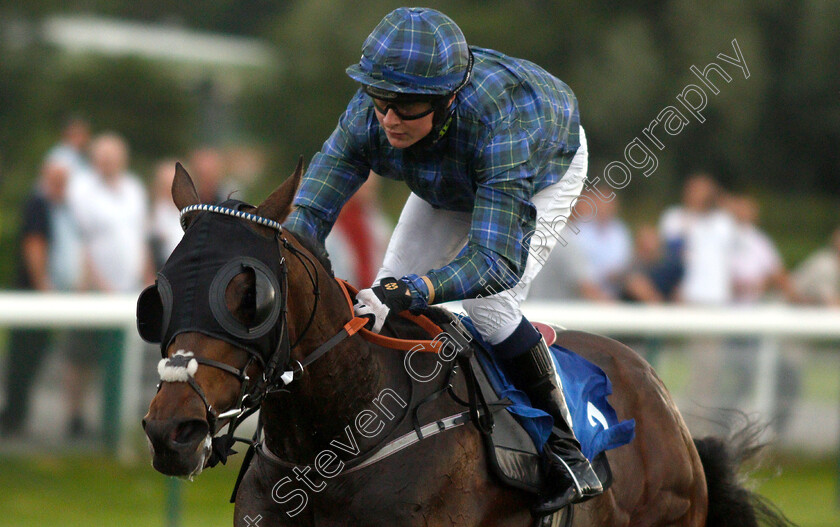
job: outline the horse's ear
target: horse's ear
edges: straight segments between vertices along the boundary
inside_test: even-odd
[[[300,156],[297,166],[293,174],[288,178],[276,189],[272,193],[257,209],[257,214],[264,217],[280,222],[284,220],[291,211],[292,204],[303,173],[303,156]]]
[[[187,206],[199,204],[200,200],[194,184],[191,177],[181,164],[177,162],[171,191],[172,193],[173,201],[179,210],[183,210]],[[197,213],[193,212],[184,217],[184,227],[186,228],[192,222]]]
[[[172,185],[172,193],[173,201],[179,210],[191,205],[199,204],[200,200],[192,179],[184,167],[178,161],[175,168],[175,174]]]

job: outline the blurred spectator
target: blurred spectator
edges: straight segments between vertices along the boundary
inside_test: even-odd
[[[755,199],[747,196],[728,196],[724,202],[736,221],[734,240],[731,257],[734,303],[741,305],[753,305],[765,300],[768,292],[774,290],[781,292],[789,299],[796,300],[797,296],[775,245],[769,237],[758,228],[759,206]],[[725,356],[723,370],[720,374],[719,391],[729,402],[729,407],[744,408],[756,385],[756,376],[754,372],[763,345],[776,346],[769,338],[736,337],[728,339],[728,352]],[[783,353],[779,358],[776,383],[776,406],[773,410],[772,426],[777,433],[781,433],[787,425],[800,387],[799,367],[792,358]]]
[[[607,300],[616,300],[620,293],[621,283],[630,265],[632,244],[629,230],[623,221],[617,217],[619,204],[617,196],[609,201],[601,201],[594,192],[584,192],[585,196],[591,198],[591,203],[597,203],[597,211],[592,211],[595,215],[591,221],[577,223],[580,230],[575,241],[580,247],[586,258],[586,264],[590,270],[592,279],[600,291],[599,298]]]
[[[145,224],[147,213],[146,193],[139,179],[127,171],[129,153],[127,145],[122,138],[114,134],[104,134],[94,140],[91,147],[93,170],[89,177],[72,179],[69,191],[70,204],[80,226],[86,250],[88,267],[88,288],[104,292],[132,292],[140,289],[147,277],[148,252],[145,243]]]
[[[189,171],[194,180],[202,203],[217,204],[227,199],[231,189],[227,185],[226,181],[225,164],[222,154],[216,149],[208,147],[202,147],[193,151],[190,156]]]
[[[588,265],[586,256],[577,241],[577,237],[565,237],[567,243],[563,246],[559,241],[551,252],[542,269],[530,284],[527,301],[568,300],[579,300],[602,301],[607,300],[606,295],[600,289],[595,281],[593,272]]]
[[[730,214],[718,207],[720,202],[718,185],[709,175],[700,173],[690,176],[684,185],[682,205],[672,207],[665,211],[660,221],[660,232],[666,244],[666,250],[680,254],[685,269],[682,281],[678,288],[678,298],[681,302],[703,305],[724,305],[732,301],[732,278],[731,257],[734,240],[735,223]],[[690,429],[706,434],[722,433],[721,425],[725,430],[727,416],[712,409],[733,407],[732,391],[728,382],[722,382],[721,378],[726,369],[724,358],[728,350],[721,338],[693,338],[685,345],[691,361],[688,392],[691,400],[713,414],[707,419],[698,419],[691,411],[685,416]]]
[[[380,177],[372,174],[347,203],[342,210],[330,234],[326,239],[325,244],[336,276],[344,279],[356,287],[363,288],[371,285],[382,262],[392,228],[381,211],[378,194]]]
[[[731,263],[733,290],[733,300],[740,304],[752,304],[762,300],[766,292],[772,289],[780,291],[788,298],[795,299],[796,295],[775,244],[757,225],[759,210],[758,204],[753,198],[745,196],[731,196],[726,201],[726,206],[736,220],[731,258]]]
[[[147,215],[146,192],[137,177],[127,171],[129,155],[128,148],[123,139],[116,134],[103,134],[94,139],[91,146],[92,173],[85,177],[74,177],[69,188],[69,200],[73,213],[79,224],[86,256],[87,287],[93,291],[108,292],[134,292],[153,280],[152,266],[147,246],[145,229]],[[66,371],[70,433],[75,436],[83,435],[85,431],[82,416],[82,404],[93,366],[100,363],[105,371],[103,393],[117,393],[111,384],[119,382],[117,374],[125,336],[121,329],[78,331],[79,342],[68,349],[69,366]],[[116,402],[105,397],[103,406],[104,422],[115,422],[117,413]]]
[[[673,251],[668,251],[664,248],[656,228],[651,225],[642,225],[636,233],[634,260],[626,276],[623,286],[622,299],[647,303],[659,303],[673,300],[677,287],[682,279],[684,268],[679,254]]]
[[[150,243],[155,269],[160,269],[180,241],[183,235],[183,231],[180,224],[180,214],[172,199],[171,189],[175,171],[176,160],[170,159],[159,163],[155,171],[153,185],[153,197],[150,224]]]
[[[66,120],[62,130],[60,142],[47,152],[46,160],[63,164],[69,171],[70,175],[89,170],[90,166],[85,154],[90,138],[90,126],[87,120],[77,116],[71,116]]]
[[[65,165],[53,160],[43,164],[36,191],[24,203],[18,247],[17,277],[15,287],[21,290],[45,291],[74,289],[78,284],[81,272],[81,257],[77,229],[68,211],[66,200],[69,171]],[[6,392],[6,406],[0,418],[0,428],[4,434],[13,434],[21,429],[29,412],[31,388],[38,368],[42,363],[49,346],[50,332],[44,329],[13,329],[9,333],[5,388]]]
[[[707,174],[694,174],[686,182],[683,192],[683,204],[667,209],[660,220],[660,231],[668,250],[680,253],[685,267],[685,273],[679,289],[679,299],[685,303],[720,305],[728,303],[732,300],[732,282],[731,253],[734,241],[734,221],[729,213],[718,208],[718,187],[716,182]]]
[[[828,247],[820,249],[811,255],[794,271],[793,278],[795,287],[802,300],[811,304],[835,307],[840,307],[840,226],[832,233]]]

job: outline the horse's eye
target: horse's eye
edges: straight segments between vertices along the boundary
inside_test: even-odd
[[[264,323],[271,315],[274,309],[277,300],[275,288],[267,276],[260,273],[255,273],[254,304],[255,308],[254,313],[254,326],[259,325]]]
[[[211,296],[223,291],[223,302],[211,300],[211,308],[216,319],[227,332],[239,338],[250,339],[264,335],[276,325],[281,309],[279,302],[279,285],[275,276],[260,262],[249,258],[244,261],[233,261],[219,271],[211,287]]]
[[[242,307],[246,320],[242,321],[249,327],[254,322],[256,311],[256,298],[257,296],[255,290],[249,287],[242,301]]]
[[[252,326],[254,319],[256,294],[254,284],[254,270],[246,268],[243,272],[234,277],[227,285],[225,293],[226,301],[225,301],[227,313],[246,328]]]
[[[256,300],[257,296],[255,287],[254,272],[252,268],[245,271],[246,278],[240,284],[241,298],[239,303],[239,307],[233,315],[247,328],[254,327],[256,311]]]
[[[272,284],[262,273],[256,272],[252,269],[246,269],[247,277],[241,284],[245,291],[239,303],[239,308],[234,315],[244,326],[250,330],[264,323],[273,312],[276,297],[276,293]]]
[[[256,294],[255,290],[250,287],[249,288],[245,295],[243,299],[243,305],[250,307],[254,307],[256,303]]]

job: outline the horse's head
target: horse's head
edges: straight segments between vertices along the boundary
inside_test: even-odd
[[[288,215],[302,171],[301,161],[293,174],[257,208],[232,200],[223,203],[221,208],[201,205],[194,184],[185,170],[178,163],[172,187],[173,200],[181,211],[185,235],[158,275],[156,284],[146,289],[138,300],[138,330],[145,340],[161,344],[163,358],[158,367],[162,382],[142,422],[153,456],[153,467],[166,475],[191,476],[200,472],[211,458],[214,433],[243,409],[243,398],[253,407],[259,389],[272,380],[264,375],[273,370],[282,370],[288,359],[288,330],[285,326],[285,266],[281,250],[279,223]]]

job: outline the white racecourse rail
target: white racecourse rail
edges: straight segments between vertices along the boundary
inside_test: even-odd
[[[840,310],[774,305],[716,308],[667,305],[658,306],[556,302],[533,302],[524,304],[523,310],[530,319],[557,324],[567,328],[618,336],[680,336],[684,337],[717,336],[795,337],[840,340]],[[126,355],[123,360],[121,414],[123,431],[139,428],[138,416],[142,414],[140,377],[143,347],[135,329],[135,308],[137,295],[9,293],[0,293],[0,327],[123,327],[127,329]],[[775,367],[778,350],[771,345],[767,347],[759,368],[770,374]],[[764,396],[767,406],[773,402],[772,383],[765,383]],[[759,375],[757,379],[773,379],[773,375]],[[127,450],[122,455],[131,456]]]

